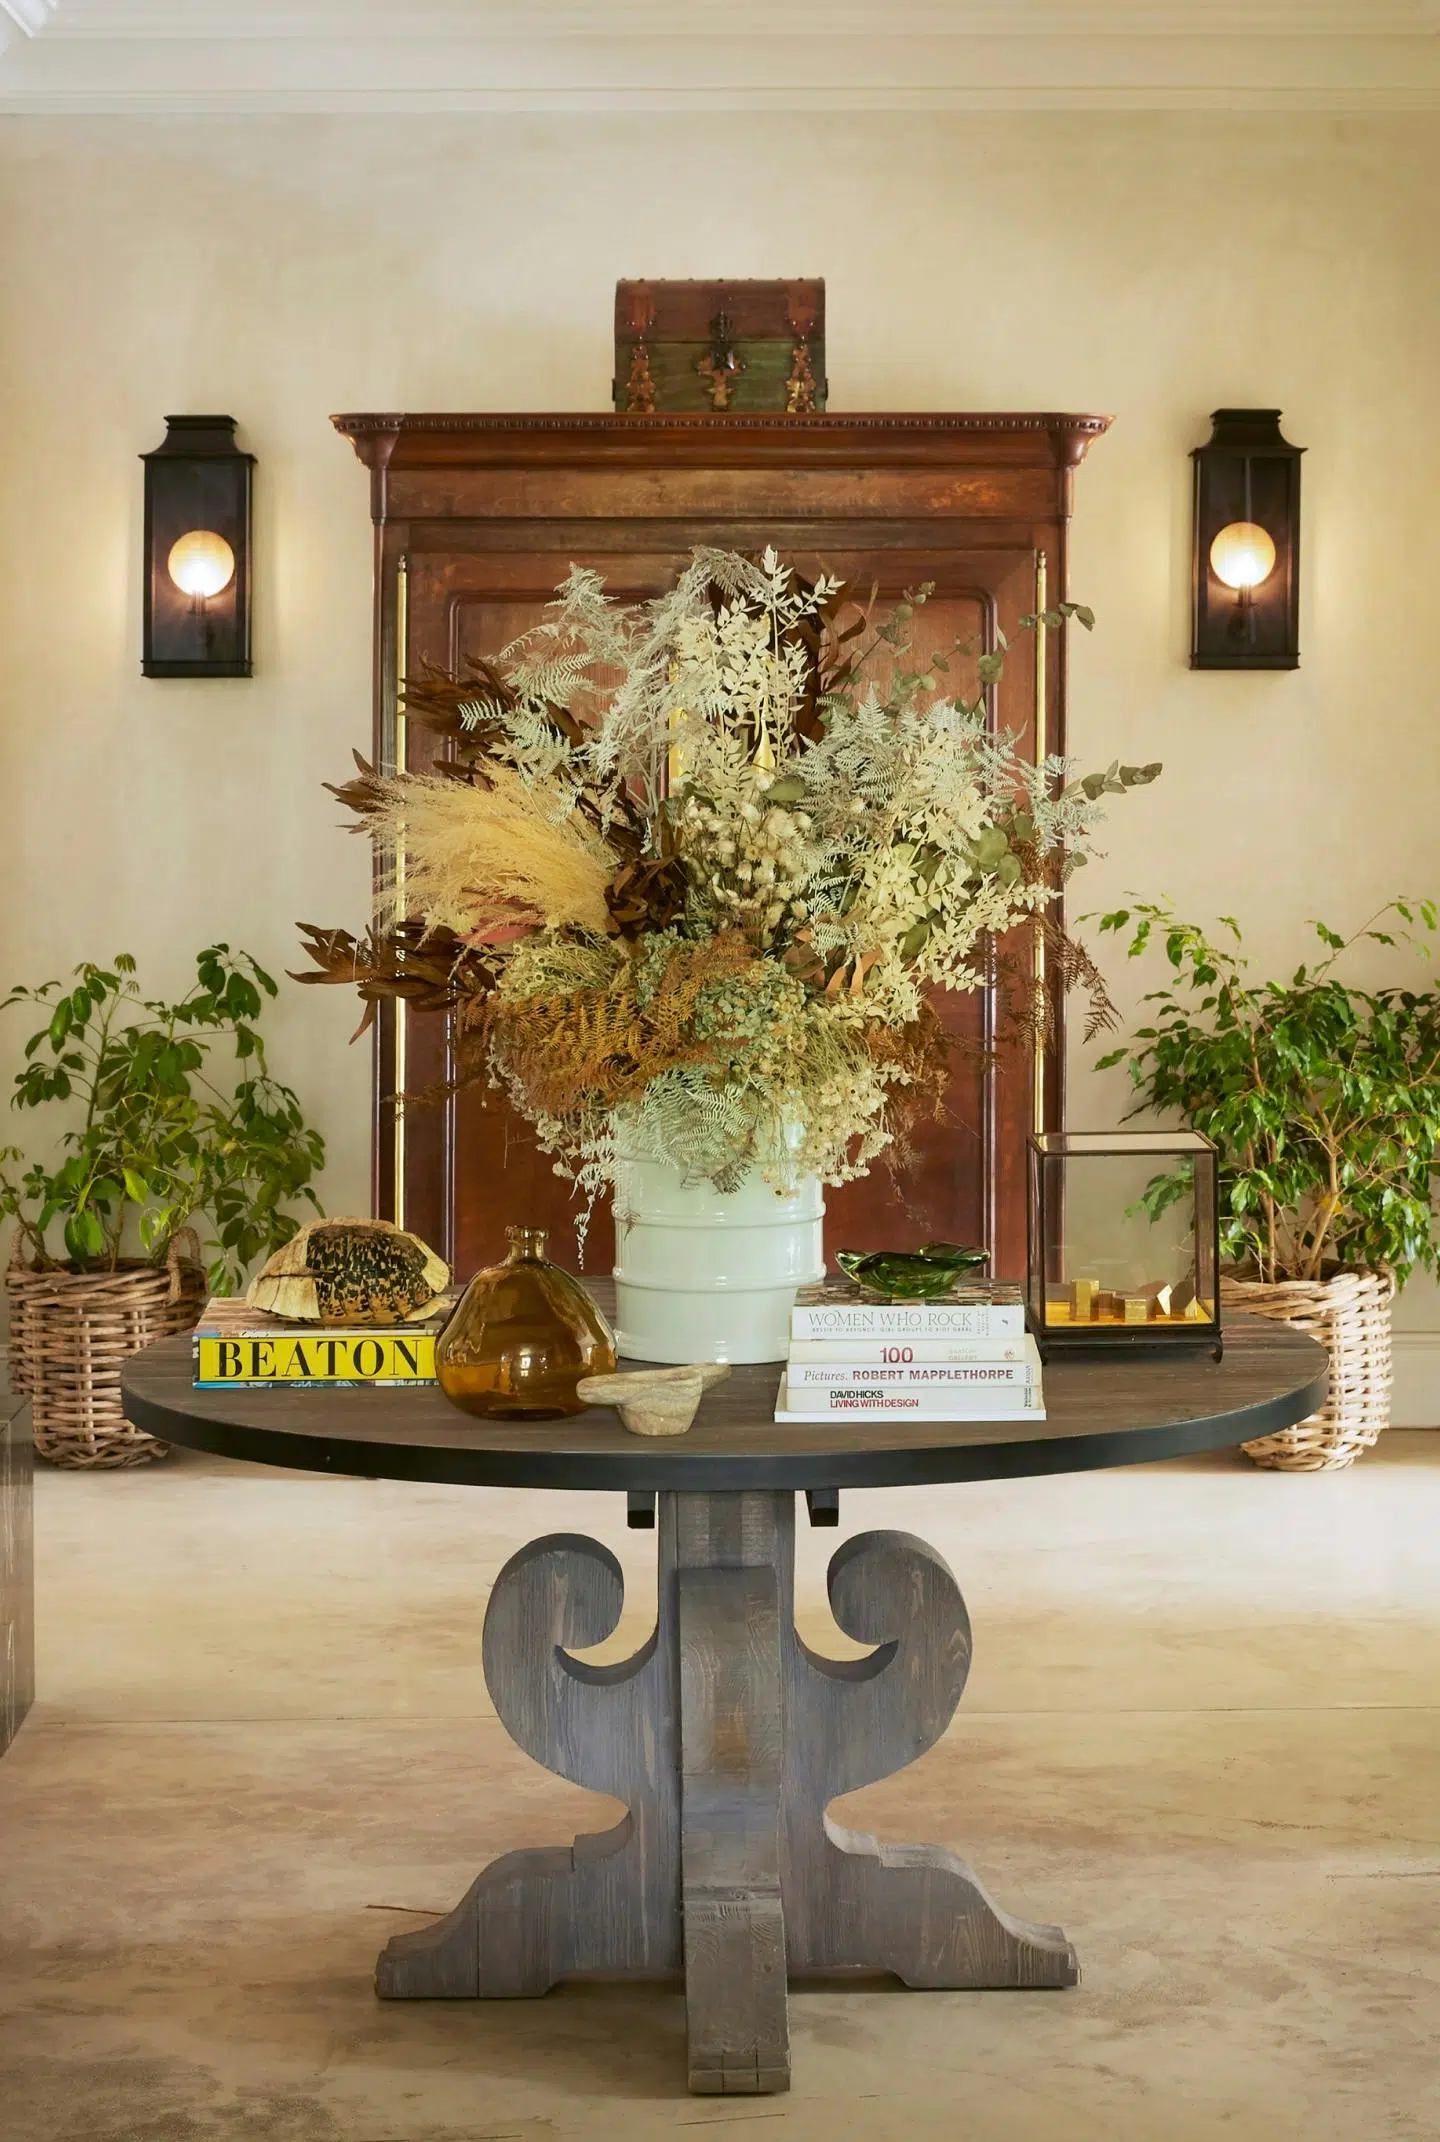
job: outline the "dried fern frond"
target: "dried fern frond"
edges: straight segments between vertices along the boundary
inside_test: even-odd
[[[1044,916],[1041,923],[1046,949],[1046,983],[1050,1006],[1050,1029],[1058,1030],[1064,996],[1076,989],[1084,992],[1086,1003],[1084,1039],[1088,1044],[1118,1025],[1118,1012],[1110,996],[1103,974],[1083,944],[1068,934],[1052,914]]]
[[[1028,928],[1037,934],[1044,951],[1044,990],[1037,987],[1033,951],[1035,936],[1022,945],[990,940],[982,970],[985,985],[993,991],[996,1005],[995,1025],[1004,1045],[1032,1045],[1038,1040],[1049,1042],[1060,1032],[1064,1003],[1071,992],[1082,992],[1087,1006],[1083,1037],[1087,1043],[1114,1029],[1119,1018],[1102,973],[1082,942],[1070,936],[1053,914],[1042,912],[1034,917]]]
[[[591,1115],[634,1102],[656,1077],[680,1064],[721,1059],[731,1040],[723,1030],[705,1031],[698,1015],[706,994],[758,964],[741,934],[729,932],[697,943],[674,943],[661,965],[642,956],[630,956],[606,986],[574,989],[551,996],[515,995],[515,984],[484,1007],[483,1022],[494,1069],[536,1115],[558,1118]]]
[[[907,1092],[909,1114],[917,1115],[928,1110],[937,1117],[942,1111],[948,1079],[948,1056],[952,1040],[932,1005],[925,1001],[917,1018],[903,1026],[893,1028],[875,1021],[864,1029],[864,1045],[873,1062]]]

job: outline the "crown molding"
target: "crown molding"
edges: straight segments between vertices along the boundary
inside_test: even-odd
[[[793,10],[765,35],[716,34],[709,9],[704,33],[536,36],[528,35],[397,35],[398,11],[369,0],[366,20],[392,19],[388,36],[200,36],[85,35],[60,29],[74,0],[58,0],[54,28],[16,38],[0,51],[0,113],[178,115],[297,113],[1050,110],[1279,110],[1403,112],[1440,108],[1440,37],[1434,29],[1384,35],[1221,35],[1205,33],[1124,36],[931,34],[798,34]],[[0,0],[10,15],[41,0]]]
[[[362,37],[445,38],[656,37],[714,36],[716,27],[710,0],[465,0],[314,0],[294,7],[243,0],[13,0],[13,8],[48,18],[50,34],[70,39],[178,39],[295,40]],[[782,12],[769,0],[731,0],[724,13],[725,37],[846,36],[1015,36],[1055,38],[1194,36],[1197,23],[1193,0],[1087,0],[1064,5],[1044,0],[814,0],[791,0]],[[1204,12],[1205,36],[1222,38],[1263,35],[1380,37],[1423,34],[1440,20],[1440,0],[1211,0]]]
[[[389,472],[436,465],[498,468],[542,460],[576,466],[616,467],[650,462],[659,439],[676,465],[718,467],[772,466],[777,450],[801,466],[888,467],[974,462],[1001,435],[1018,461],[1072,471],[1113,421],[1109,416],[1064,412],[991,412],[945,413],[712,414],[708,413],[348,413],[330,419],[368,467]]]

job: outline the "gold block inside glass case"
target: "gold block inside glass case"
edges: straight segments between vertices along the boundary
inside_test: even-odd
[[[1029,1255],[1027,1316],[1038,1343],[1067,1350],[1180,1346],[1219,1350],[1218,1241],[1218,1156],[1214,1144],[1195,1132],[1066,1132],[1038,1132],[1029,1139]]]

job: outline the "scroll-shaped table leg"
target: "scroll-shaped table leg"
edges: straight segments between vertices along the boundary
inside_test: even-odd
[[[565,1974],[599,1972],[671,1973],[680,1970],[678,1755],[673,1696],[673,1635],[663,1625],[633,1658],[614,1666],[592,1667],[568,1654],[602,1642],[618,1624],[624,1594],[620,1566],[606,1548],[580,1535],[554,1535],[533,1542],[510,1559],[496,1580],[483,1628],[486,1681],[499,1715],[514,1739],[542,1765],[575,1782],[624,1800],[629,1813],[610,1831],[578,1837],[571,1847],[513,1852],[488,1866],[455,1910],[430,1928],[393,1937],[378,1962],[376,1991],[388,1998],[540,1995]]]
[[[789,1653],[786,1784],[783,1828],[785,1917],[791,1972],[860,1968],[889,1970],[911,1986],[937,1988],[1064,1986],[1079,1980],[1075,1953],[1059,1928],[1016,1920],[994,1905],[965,1861],[938,1845],[884,1846],[829,1819],[830,1800],[900,1770],[936,1743],[955,1712],[968,1674],[971,1647],[968,1615],[954,1578],[941,1557],[916,1537],[876,1531],[845,1542],[831,1561],[828,1586],[835,1619],[848,1636],[877,1647],[868,1657],[852,1661],[824,1660],[795,1638]]]

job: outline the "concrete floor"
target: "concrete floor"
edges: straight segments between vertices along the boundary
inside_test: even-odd
[[[1066,1993],[912,1994],[883,1984],[793,1995],[794,2089],[788,2098],[704,2101],[684,2094],[682,2000],[667,1988],[574,1987],[534,2003],[377,2005],[369,1987],[374,1953],[387,1934],[451,1904],[490,1855],[604,1824],[610,1806],[540,1771],[512,1747],[488,1708],[479,1663],[487,1583],[514,1546],[545,1529],[589,1529],[618,1549],[633,1586],[617,1654],[642,1634],[653,1599],[649,1536],[626,1533],[616,1499],[477,1492],[289,1476],[187,1456],[133,1476],[43,1475],[37,1495],[41,1701],[0,1770],[0,2135],[21,2142],[627,2142],[758,2122],[796,2142],[1277,2142],[1375,2142],[1440,2135],[1440,1435],[1396,1433],[1350,1474],[1262,1475],[1230,1457],[1102,1475],[843,1498],[844,1530],[887,1524],[920,1532],[946,1553],[967,1592],[978,1642],[970,1690],[947,1740],[908,1772],[843,1804],[846,1819],[886,1836],[954,1842],[1010,1911],[1062,1923],[1081,1953],[1084,1984]],[[803,1631],[827,1647],[822,1568],[837,1534],[803,1533]]]

